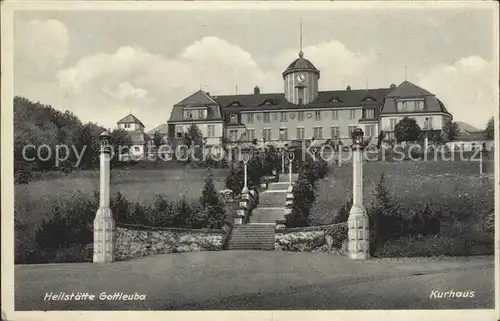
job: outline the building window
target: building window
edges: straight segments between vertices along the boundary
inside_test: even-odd
[[[313,134],[314,139],[322,139],[322,127],[314,127]]]
[[[298,121],[302,121],[304,120],[304,116],[305,112],[303,111],[299,111],[298,114]]]
[[[287,116],[286,112],[281,112],[281,122],[287,122]]]
[[[334,110],[333,112],[332,110],[332,119],[337,120],[339,117],[339,112],[338,110]]]
[[[390,119],[390,131],[394,131],[395,129],[397,119]]]
[[[270,121],[270,114],[269,112],[265,112],[263,115],[263,118],[265,123],[269,123]]]
[[[124,128],[131,128],[131,124],[130,123],[126,123],[125,125],[124,123]]]
[[[358,127],[356,126],[348,126],[348,134],[351,139],[353,131]]]
[[[375,136],[375,125],[366,125],[365,128],[365,132],[364,136],[368,136],[371,137]]]
[[[229,130],[229,140],[234,142],[238,140],[238,130]]]
[[[426,117],[425,120],[424,126],[424,130],[431,130],[433,129],[432,118],[433,117]]]
[[[303,128],[297,128],[297,139],[301,140],[304,139],[305,139],[305,129]]]
[[[331,129],[331,137],[332,139],[339,138],[340,136],[340,130],[339,126],[332,126]]]
[[[215,125],[207,125],[207,136],[210,137],[214,137],[215,135]]]
[[[267,128],[263,129],[263,135],[262,135],[264,140],[271,140],[271,130],[270,128]]]
[[[182,138],[183,136],[184,130],[182,126],[177,126],[175,127],[176,137],[178,138]]]
[[[237,115],[235,114],[231,114],[230,117],[230,122],[233,123],[237,123]]]
[[[198,109],[198,117],[199,119],[203,119],[205,118],[204,115],[204,110],[200,109],[199,111]]]
[[[288,140],[288,132],[287,128],[280,128],[279,135],[279,139],[282,140]]]
[[[366,109],[365,114],[365,118],[366,118],[370,119],[375,118],[375,110],[373,109]]]
[[[321,120],[321,111],[315,111],[315,120]]]
[[[247,116],[247,123],[253,123],[253,120],[254,116],[253,118],[254,115],[250,113],[248,113]]]
[[[253,141],[255,138],[255,129],[247,129],[247,136],[248,140]]]
[[[396,102],[396,107],[398,112],[408,112],[423,111],[424,109],[424,100],[400,100]]]
[[[300,105],[304,104],[303,103],[304,97],[304,88],[300,87],[302,88],[298,88],[298,94],[299,100],[298,98],[299,104]]]
[[[356,110],[350,110],[349,113],[349,119],[355,119],[356,117]]]

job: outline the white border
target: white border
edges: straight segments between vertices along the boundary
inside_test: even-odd
[[[500,246],[499,237],[500,215],[499,181],[500,143],[500,110],[495,113],[496,152],[495,171],[495,211],[496,215],[495,254],[496,273],[495,278],[496,300],[496,310],[415,310],[395,311],[387,310],[365,311],[229,311],[218,312],[210,311],[183,312],[161,311],[131,311],[109,312],[105,311],[73,312],[15,312],[13,302],[14,285],[13,252],[14,237],[13,202],[13,113],[12,109],[13,77],[13,10],[110,10],[117,11],[138,10],[142,11],[155,10],[223,10],[227,9],[246,10],[266,10],[275,9],[298,10],[323,10],[327,9],[342,10],[369,10],[378,9],[382,6],[389,9],[421,9],[427,7],[443,9],[455,9],[472,7],[491,9],[494,16],[494,49],[498,58],[498,42],[499,36],[498,27],[498,2],[453,1],[433,2],[418,1],[410,2],[393,1],[389,2],[364,1],[314,2],[286,2],[282,1],[264,2],[249,2],[245,1],[233,2],[205,2],[152,1],[146,2],[138,1],[73,1],[69,2],[57,1],[52,2],[44,1],[37,2],[27,1],[3,1],[1,13],[2,76],[1,99],[3,107],[1,111],[1,175],[2,251],[1,255],[2,269],[2,309],[6,314],[8,320],[105,320],[123,318],[130,320],[163,320],[167,318],[173,319],[206,320],[211,319],[219,321],[230,320],[302,320],[306,318],[318,320],[342,320],[367,318],[371,320],[441,320],[449,318],[455,320],[486,320],[491,321],[500,319],[500,294],[499,290],[500,272]],[[498,73],[498,61],[496,61],[496,72]]]

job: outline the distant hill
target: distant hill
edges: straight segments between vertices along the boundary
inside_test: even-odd
[[[162,134],[167,134],[168,132],[168,125],[165,123],[163,123],[146,132],[146,134],[150,135],[151,137],[157,131],[161,133]]]
[[[456,122],[461,133],[462,132],[477,132],[481,130],[467,123],[459,121]]]

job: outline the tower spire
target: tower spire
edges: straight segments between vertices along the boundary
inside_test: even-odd
[[[299,57],[303,58],[303,38],[302,21],[302,17],[300,20],[300,46]]]

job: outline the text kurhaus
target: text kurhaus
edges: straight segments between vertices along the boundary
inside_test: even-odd
[[[433,290],[430,295],[430,298],[440,298],[438,299],[445,298],[473,298],[475,295],[475,291],[467,291],[463,292],[450,290],[445,292],[436,290]]]

